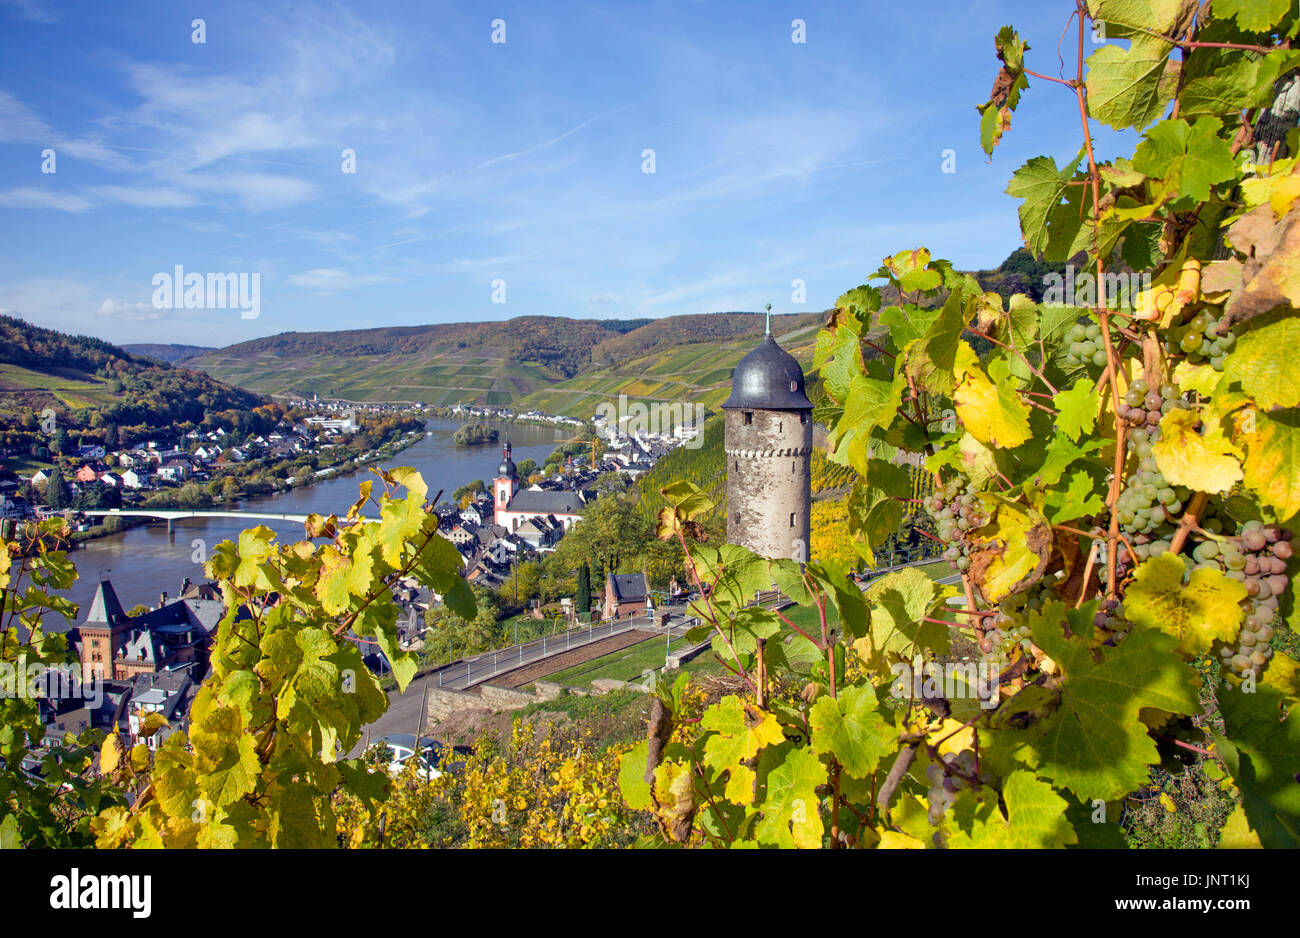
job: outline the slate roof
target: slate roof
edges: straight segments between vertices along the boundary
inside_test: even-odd
[[[810,410],[814,407],[806,396],[804,377],[801,367],[793,356],[781,349],[772,336],[767,333],[761,343],[738,363],[732,374],[732,393],[726,402],[721,405],[723,409]]]
[[[507,511],[539,515],[555,514],[580,515],[584,512],[585,505],[577,493],[570,491],[543,491],[523,490],[516,493],[507,506]]]
[[[617,603],[644,602],[647,597],[646,581],[643,573],[635,573],[631,574],[610,574],[609,579],[612,584],[614,598]]]

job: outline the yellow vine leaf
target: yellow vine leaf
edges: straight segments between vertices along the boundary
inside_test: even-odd
[[[1182,650],[1192,656],[1209,651],[1216,639],[1229,642],[1236,638],[1245,613],[1239,604],[1247,595],[1244,585],[1226,576],[1218,569],[1194,569],[1186,586],[1182,582],[1185,570],[1183,562],[1177,556],[1162,554],[1139,565],[1125,596],[1126,616],[1138,627],[1157,629],[1177,639]]]
[[[1031,437],[1028,419],[1028,408],[1014,392],[1009,374],[997,374],[994,367],[1001,362],[1006,373],[1005,363],[997,360],[990,364],[990,372],[997,381],[996,385],[978,365],[972,365],[961,378],[954,395],[957,414],[971,434],[982,443],[1002,448],[1015,448]]]
[[[1162,418],[1160,424],[1161,439],[1152,445],[1152,451],[1158,468],[1170,485],[1182,485],[1194,490],[1213,494],[1227,491],[1243,478],[1240,450],[1224,436],[1220,428],[1207,421],[1202,434],[1196,431],[1197,414],[1189,410],[1173,409]]]
[[[1143,321],[1159,321],[1164,329],[1189,305],[1200,300],[1201,280],[1201,262],[1194,258],[1182,259],[1177,257],[1153,280],[1150,288],[1139,293],[1135,302],[1134,318]]]

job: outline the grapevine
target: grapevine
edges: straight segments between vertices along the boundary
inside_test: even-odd
[[[625,755],[619,781],[629,806],[650,812],[667,844],[823,847],[1045,847],[1122,845],[1121,833],[1088,813],[1150,787],[1154,771],[1195,766],[1235,801],[1217,839],[1236,846],[1300,847],[1300,668],[1287,650],[1296,623],[1293,531],[1300,509],[1300,391],[1291,358],[1300,339],[1299,247],[1289,234],[1300,221],[1300,133],[1268,109],[1296,72],[1297,11],[1275,4],[1136,5],[1123,0],[1077,1],[1069,15],[1074,74],[1030,68],[1028,44],[1009,26],[995,36],[999,73],[979,116],[981,146],[992,157],[1033,84],[1057,96],[1083,137],[1074,161],[1035,156],[1013,172],[1010,185],[1028,252],[1048,262],[1084,265],[1066,280],[1092,284],[1054,301],[988,293],[976,279],[918,247],[889,256],[866,284],[842,295],[815,345],[830,462],[853,468],[846,545],[869,564],[907,512],[932,529],[959,584],[940,585],[916,569],[892,572],[859,591],[842,556],[816,556],[811,564],[759,557],[742,547],[693,540],[712,500],[687,482],[665,488],[659,536],[680,543],[704,597],[691,611],[742,689],[704,710],[695,741],[677,739],[670,700],[644,744]],[[1095,122],[1139,135],[1133,155],[1102,162],[1092,146]],[[774,584],[801,609],[754,608],[748,599]],[[948,671],[911,682],[897,678],[922,662]],[[957,642],[973,643],[980,653],[954,669]],[[1129,298],[1115,296],[1116,275],[1141,286]],[[1103,21],[1108,39],[1095,49],[1086,37]],[[933,489],[918,487],[912,464],[934,477]]]

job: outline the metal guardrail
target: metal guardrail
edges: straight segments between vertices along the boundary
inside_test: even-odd
[[[450,689],[463,690],[496,676],[571,650],[631,631],[648,627],[659,632],[652,617],[640,616],[621,620],[610,620],[608,624],[589,624],[587,630],[573,629],[452,663],[438,670],[438,686]],[[747,606],[789,600],[778,589],[759,592]],[[872,580],[889,572],[935,559],[924,557],[886,568],[879,568],[866,572]],[[700,623],[696,617],[684,616],[685,623],[668,626],[670,640],[673,629],[680,628],[684,631]]]
[[[454,689],[465,689],[492,677],[576,648],[580,648],[654,623],[649,617],[635,617],[621,620],[610,620],[608,624],[589,624],[587,629],[570,629],[561,634],[551,635],[515,646],[484,654],[452,664],[439,670],[439,686]]]

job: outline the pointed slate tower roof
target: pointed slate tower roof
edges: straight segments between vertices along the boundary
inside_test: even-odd
[[[99,584],[93,599],[87,619],[85,624],[103,624],[112,625],[126,618],[126,614],[110,582],[104,579]]]

